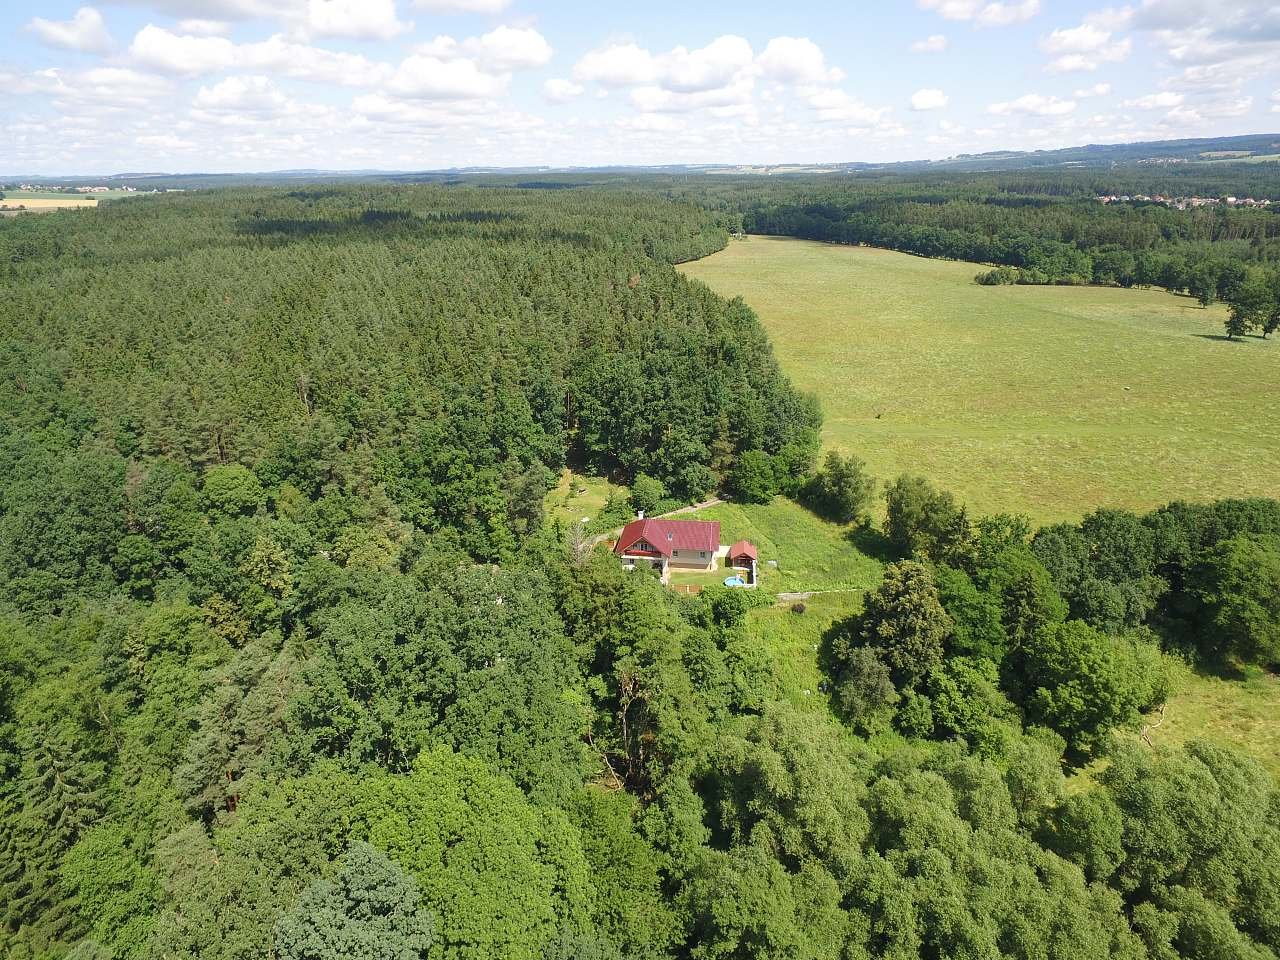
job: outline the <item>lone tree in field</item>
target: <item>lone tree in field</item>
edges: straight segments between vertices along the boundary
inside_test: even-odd
[[[1237,290],[1228,304],[1229,312],[1225,324],[1228,340],[1243,336],[1250,330],[1256,328],[1263,330],[1265,334],[1269,332],[1266,328],[1275,309],[1272,293],[1263,279],[1259,277],[1251,279]]]

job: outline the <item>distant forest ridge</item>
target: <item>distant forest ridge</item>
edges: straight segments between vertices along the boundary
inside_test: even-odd
[[[560,167],[549,166],[497,167],[480,166],[412,171],[303,169],[236,173],[195,173],[133,172],[73,175],[64,177],[0,173],[0,189],[13,189],[25,182],[71,186],[126,181],[140,188],[202,188],[332,181],[342,179],[424,182],[472,181],[492,177],[542,178],[549,173],[557,183],[565,175],[591,178],[645,175],[685,176],[695,174],[793,175],[847,173],[918,173],[926,171],[1005,171],[1070,167],[1108,168],[1117,165],[1167,165],[1177,163],[1214,163],[1255,162],[1262,158],[1280,158],[1280,132],[1237,136],[1110,144],[1092,144],[1049,150],[1025,151],[994,151],[977,154],[962,154],[939,160],[912,160],[889,162],[850,161],[819,163],[738,164],[734,163]]]

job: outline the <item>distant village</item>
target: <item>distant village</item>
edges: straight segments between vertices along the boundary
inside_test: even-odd
[[[1153,203],[1180,210],[1193,209],[1203,207],[1223,205],[1230,207],[1261,208],[1280,208],[1280,201],[1269,199],[1238,198],[1233,196],[1215,198],[1197,197],[1171,197],[1160,195],[1123,195],[1106,195],[1097,197],[1098,201],[1105,205],[1117,203]]]
[[[55,192],[81,194],[102,194],[114,192],[139,193],[154,193],[183,192],[182,188],[175,188],[140,190],[135,187],[126,185],[110,186],[57,186],[34,184],[22,184],[16,189],[27,192]]]

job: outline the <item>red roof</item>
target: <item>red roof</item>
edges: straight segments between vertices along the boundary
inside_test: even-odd
[[[637,519],[627,524],[617,542],[615,552],[621,554],[632,550],[635,545],[643,541],[652,547],[654,553],[670,558],[674,550],[715,552],[719,547],[720,523],[715,521]],[[637,548],[636,552],[645,552]]]
[[[756,547],[750,542],[745,540],[741,540],[732,545],[728,552],[728,558],[732,560],[740,557],[745,556],[753,560],[758,560],[758,555]]]

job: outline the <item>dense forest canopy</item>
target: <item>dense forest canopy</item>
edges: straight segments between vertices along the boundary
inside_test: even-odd
[[[394,958],[576,960],[687,958],[1274,958],[1280,950],[1280,785],[1256,762],[1211,742],[1154,751],[1130,732],[1167,694],[1171,655],[1242,671],[1280,667],[1280,502],[1262,499],[1167,507],[1142,517],[1114,510],[1034,532],[1021,517],[976,517],[921,477],[894,479],[880,497],[858,460],[830,454],[817,469],[819,410],[789,386],[752,311],[681,278],[671,264],[717,250],[746,220],[812,202],[793,193],[837,186],[725,182],[696,197],[668,178],[584,189],[352,186],[167,195],[0,224],[0,848],[0,951],[17,958]],[[633,506],[720,492],[757,501],[782,491],[879,545],[884,581],[822,638],[823,694],[805,709],[783,699],[777,665],[749,628],[756,594],[720,588],[680,597],[544,519],[542,502],[554,472],[569,462],[634,482]],[[1030,223],[1028,209],[959,199],[935,205],[959,225]],[[894,215],[930,204],[887,197]],[[865,527],[884,501],[883,533]]]

